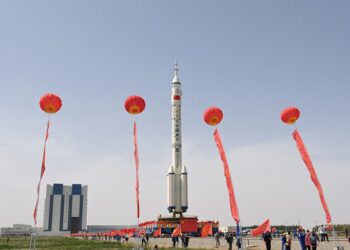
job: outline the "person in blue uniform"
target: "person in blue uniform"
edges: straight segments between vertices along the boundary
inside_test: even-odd
[[[301,247],[301,250],[306,250],[305,239],[305,235],[306,237],[305,232],[305,231],[303,228],[302,230],[300,229],[298,233],[298,239],[300,243]]]

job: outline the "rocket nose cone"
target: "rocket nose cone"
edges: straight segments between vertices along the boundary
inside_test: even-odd
[[[173,79],[172,83],[180,83],[180,79],[179,79],[178,75],[175,75]]]
[[[187,174],[187,170],[185,166],[183,166],[181,172],[181,174]]]
[[[172,174],[175,173],[174,170],[173,166],[170,166],[169,171],[168,169],[168,174]]]

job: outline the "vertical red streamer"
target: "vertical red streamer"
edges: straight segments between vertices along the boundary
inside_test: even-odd
[[[326,214],[326,219],[327,223],[331,223],[331,217],[325,198],[322,187],[319,181],[315,170],[313,165],[306,148],[304,144],[300,135],[296,129],[293,133],[293,137],[296,142],[298,149],[305,164],[310,173],[310,176],[312,181],[316,187],[318,191],[323,208]]]
[[[138,150],[137,143],[137,135],[136,122],[134,122],[134,131],[133,129],[134,137],[134,149],[135,147],[134,154],[136,170],[136,188],[135,186],[136,193],[137,211],[137,218],[139,218],[140,214],[139,196],[139,174],[138,176],[139,166]]]
[[[49,135],[50,120],[48,120],[47,125],[46,133],[45,138],[43,154],[41,169],[40,179],[38,184],[37,187],[37,198],[36,203],[33,214],[35,225],[37,224],[37,212],[39,200],[40,192],[41,181],[43,176],[45,172],[46,164],[45,166],[46,158],[46,146]]]
[[[231,212],[232,217],[233,217],[237,224],[239,224],[240,219],[239,218],[239,213],[235,197],[233,186],[232,184],[230,170],[227,161],[224,149],[222,143],[219,133],[217,129],[215,129],[214,136],[215,141],[217,145],[223,165],[224,169],[224,174],[226,178],[226,182],[229,195],[230,204]]]

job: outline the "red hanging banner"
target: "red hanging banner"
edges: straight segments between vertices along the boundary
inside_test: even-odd
[[[46,132],[44,146],[42,162],[40,178],[37,188],[37,197],[36,204],[34,209],[33,216],[35,224],[36,226],[37,222],[37,210],[39,201],[40,191],[41,181],[43,176],[45,172],[46,166],[45,164],[46,160],[46,146],[49,135],[50,120],[48,120]]]
[[[201,237],[206,237],[210,235],[213,235],[212,224],[210,223],[206,224],[202,227],[201,233]]]
[[[257,236],[262,234],[266,232],[266,231],[270,231],[271,230],[270,227],[270,222],[268,218],[266,221],[255,229],[252,230],[251,233],[252,236]]]
[[[219,129],[215,129],[214,136],[215,141],[217,145],[223,165],[224,169],[224,174],[226,178],[226,182],[229,195],[230,204],[231,212],[232,217],[233,217],[237,224],[239,224],[240,219],[239,218],[239,213],[235,197],[233,186],[232,184],[230,170],[227,161],[225,153],[220,136],[218,130]]]
[[[305,164],[310,173],[310,176],[312,181],[316,187],[318,191],[323,208],[326,214],[326,220],[329,225],[332,222],[330,213],[325,199],[322,187],[319,181],[315,170],[313,165],[306,148],[304,144],[300,135],[296,129],[293,133],[293,137],[296,142],[298,149]]]
[[[134,122],[134,131],[133,129],[134,137],[134,149],[135,147],[134,154],[136,170],[136,184],[135,188],[136,192],[137,212],[137,218],[139,218],[140,214],[139,196],[139,174],[138,176],[139,166],[138,150],[137,143],[137,133],[136,122]]]

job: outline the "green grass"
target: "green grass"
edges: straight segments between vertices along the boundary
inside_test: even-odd
[[[36,244],[36,249],[49,249],[70,250],[79,249],[83,250],[101,249],[107,250],[110,249],[133,249],[134,246],[131,244],[123,244],[116,242],[93,240],[84,240],[72,238],[62,237],[50,237],[38,236]],[[0,249],[29,249],[30,241],[30,237],[10,237],[8,244],[7,241],[7,237],[0,237]],[[179,248],[158,248],[168,250],[177,249]],[[153,248],[143,248],[146,250],[150,250]],[[195,250],[200,250],[199,248]]]
[[[63,237],[43,237],[41,236],[37,238],[36,245],[36,249],[80,249],[106,249],[104,250],[111,249],[132,249],[132,245],[127,245],[115,242],[104,241],[92,240],[85,240]],[[0,249],[29,249],[30,241],[30,237],[26,237],[26,239],[23,237],[11,237],[7,244],[7,237],[0,237]]]

